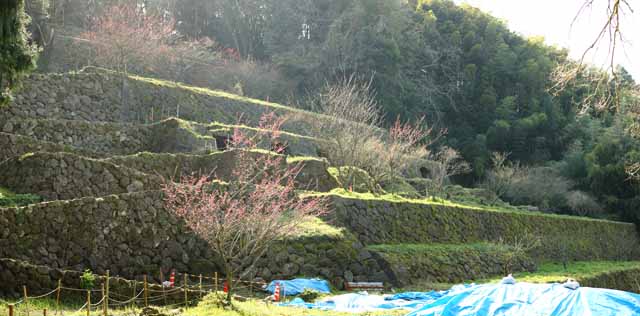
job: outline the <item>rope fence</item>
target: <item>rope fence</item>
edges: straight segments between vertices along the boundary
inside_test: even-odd
[[[85,311],[87,316],[91,316],[93,312],[108,316],[110,307],[113,310],[120,308],[147,306],[153,305],[167,307],[192,306],[205,295],[222,289],[226,290],[226,278],[218,278],[218,273],[214,273],[212,277],[208,276],[174,272],[168,287],[161,270],[160,275],[160,284],[148,282],[148,276],[144,275],[143,282],[110,277],[108,270],[105,276],[99,276],[95,279],[103,280],[101,289],[87,289],[62,286],[62,280],[58,280],[56,288],[39,295],[30,295],[27,286],[23,286],[23,295],[19,300],[7,305],[8,316],[18,316],[17,306],[21,308],[21,315],[32,316],[47,315],[47,309],[37,310],[33,302],[37,300],[50,299],[55,300],[55,315],[65,316],[65,312],[61,308],[62,294],[72,292],[76,296],[86,294],[86,300],[80,308],[72,313],[79,314]],[[253,295],[255,289],[262,289],[267,283],[233,279],[234,291],[247,290]],[[111,279],[134,287],[130,297],[120,292],[110,292],[110,283]],[[182,276],[182,284],[178,286],[178,280],[173,276]]]

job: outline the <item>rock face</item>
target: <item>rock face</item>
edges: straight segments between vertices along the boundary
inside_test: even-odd
[[[361,241],[366,244],[420,243],[467,243],[504,241],[508,243],[530,239],[535,236],[541,239],[541,245],[532,252],[535,259],[550,260],[561,260],[566,257],[570,260],[626,260],[640,258],[640,240],[634,224],[565,216],[557,216],[539,213],[519,212],[503,212],[430,204],[404,203],[370,200],[361,200],[338,198],[334,201],[336,215],[338,222],[345,226]]]
[[[150,175],[131,169],[115,165],[110,163],[83,157],[67,153],[56,153],[38,152],[9,160],[0,164],[0,186],[6,187],[18,193],[31,193],[36,194],[48,200],[65,200],[91,196],[96,197],[114,194],[137,192],[147,190],[159,190],[162,182],[161,178],[155,175]]]
[[[224,181],[233,181],[231,171],[234,167],[237,155],[237,151],[226,151],[203,155],[165,154],[145,153],[129,156],[120,156],[99,160],[88,158],[71,153],[62,153],[36,152],[10,158],[0,163],[0,186],[8,188],[17,193],[31,193],[39,195],[48,200],[62,200],[86,197],[96,197],[114,194],[129,193],[150,190],[158,190],[165,179],[179,178],[183,175],[209,175],[214,174]],[[326,170],[326,162],[311,160],[303,163],[301,171],[298,175],[298,188],[303,189],[313,188],[321,191],[328,191],[335,188],[336,184]],[[283,160],[282,168],[290,167]],[[256,152],[252,155],[264,155],[264,153]],[[14,137],[10,136],[8,142]]]
[[[162,193],[155,191],[107,196],[103,198],[86,198],[69,201],[57,201],[32,205],[24,208],[0,209],[0,227],[8,227],[0,233],[0,258],[10,257],[54,268],[67,268],[79,271],[88,268],[100,274],[110,269],[112,274],[132,278],[147,273],[153,274],[162,269],[167,270],[173,268],[195,274],[202,273],[209,276],[215,271],[221,271],[215,264],[216,260],[205,242],[185,228],[182,222],[164,209]],[[375,260],[352,245],[357,242],[353,236],[345,232],[341,237],[318,236],[278,242],[259,262],[254,275],[269,280],[275,278],[291,278],[298,275],[321,276],[334,281],[336,286],[342,286],[341,279],[346,270],[351,270],[355,279],[368,280],[374,275],[382,277],[384,273]]]
[[[147,126],[141,125],[95,122],[60,120],[43,119],[39,120],[25,120],[14,118],[5,123],[10,125],[11,129],[5,127],[5,132],[29,137],[35,140],[70,146],[104,154],[117,155],[126,155],[144,151],[153,151],[150,142],[153,131]]]
[[[240,98],[221,92],[176,85],[175,83],[155,81],[137,77],[128,77],[124,86],[122,77],[116,74],[94,69],[89,69],[82,73],[64,74],[34,74],[23,80],[23,89],[16,94],[15,100],[5,112],[0,114],[0,128],[4,127],[7,120],[11,118],[32,119],[77,120],[93,122],[108,122],[151,123],[175,116],[195,122],[210,123],[214,120],[228,124],[235,124],[241,115],[246,124],[250,126],[257,126],[261,115],[267,112],[275,112],[283,116],[297,114],[309,115],[263,101]],[[285,124],[284,129],[290,132],[308,136],[309,130],[304,122],[292,120],[290,124]]]

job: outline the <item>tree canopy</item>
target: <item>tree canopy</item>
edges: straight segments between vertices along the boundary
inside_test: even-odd
[[[34,68],[35,64],[36,50],[34,46],[30,44],[28,40],[29,36],[26,29],[29,19],[24,10],[24,0],[9,0],[3,1],[0,5],[0,104],[6,103],[10,98],[10,90],[16,86],[21,75]]]

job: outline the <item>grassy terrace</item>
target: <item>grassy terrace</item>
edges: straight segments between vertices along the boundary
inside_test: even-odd
[[[635,270],[640,269],[640,261],[580,261],[567,263],[566,271],[561,263],[553,262],[548,262],[540,264],[536,272],[519,272],[513,274],[518,282],[539,283],[561,283],[570,278],[580,281],[585,279],[597,277],[604,274],[629,270]],[[417,280],[411,285],[397,291],[423,291],[431,289],[436,290],[447,290],[456,284],[448,283],[436,283]],[[463,283],[474,283],[478,284],[491,283],[497,283],[502,279],[502,275],[493,278],[474,281],[470,280]]]
[[[568,278],[572,278],[577,280],[595,277],[600,274],[635,269],[640,269],[640,261],[594,261],[586,262],[583,261],[579,262],[569,262],[566,271],[561,263],[544,263],[539,266],[537,271],[532,273],[526,272],[514,274],[518,281],[534,283],[544,283],[563,282]],[[502,278],[492,278],[494,279],[485,280],[482,282],[497,282]]]
[[[369,201],[375,201],[395,203],[406,203],[428,205],[433,205],[451,207],[469,209],[482,211],[515,213],[560,218],[589,221],[598,221],[620,223],[620,222],[609,220],[559,214],[547,213],[536,211],[529,211],[515,206],[507,207],[500,207],[472,204],[463,204],[435,197],[422,198],[422,199],[407,198],[396,194],[390,193],[378,195],[371,193],[364,193],[352,192],[339,188],[328,192],[304,192],[301,196],[330,196],[341,197],[347,199],[355,199]]]
[[[427,253],[430,255],[439,255],[457,251],[466,251],[473,250],[483,252],[494,250],[507,250],[508,246],[483,242],[478,243],[462,244],[397,244],[386,245],[388,244],[373,245],[366,247],[370,250],[401,255],[415,255]]]

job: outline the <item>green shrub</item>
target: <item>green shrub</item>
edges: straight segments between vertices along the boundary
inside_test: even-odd
[[[304,289],[304,291],[298,296],[306,302],[312,302],[316,300],[320,295],[321,294],[317,291],[312,289]]]
[[[15,194],[5,189],[0,188],[0,207],[20,207],[41,202],[43,200],[39,196],[32,194]]]
[[[80,277],[80,287],[84,289],[93,289],[95,286],[95,276],[90,269],[86,269],[82,275]]]

